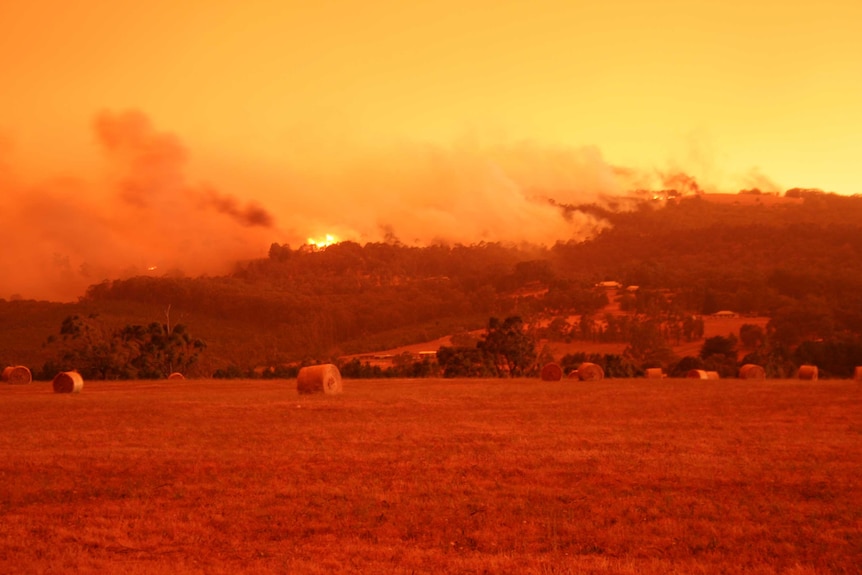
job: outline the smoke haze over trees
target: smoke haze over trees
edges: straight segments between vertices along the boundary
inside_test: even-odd
[[[235,169],[230,160],[198,162],[177,135],[159,128],[145,113],[134,109],[122,111],[101,110],[92,120],[91,129],[97,155],[92,166],[27,181],[16,169],[13,145],[0,141],[0,208],[4,215],[4,248],[0,253],[0,267],[16,270],[0,280],[0,296],[72,301],[93,283],[138,275],[165,276],[221,275],[239,260],[263,257],[272,241],[297,246],[330,233],[338,239],[363,243],[385,241],[414,246],[490,243],[545,245],[590,239],[610,225],[598,211],[570,209],[583,203],[626,210],[651,190],[673,190],[675,194],[699,193],[707,185],[676,169],[645,171],[608,164],[597,147],[554,147],[527,141],[483,141],[479,138],[464,138],[445,145],[406,140],[361,150],[347,142],[322,144],[303,142],[300,135],[279,166]],[[759,174],[755,182],[762,187],[771,185]]]
[[[30,184],[0,179],[0,206],[7,222],[0,262],[4,269],[15,269],[0,284],[6,298],[15,293],[34,298],[68,300],[79,296],[87,285],[107,279],[148,273],[177,274],[225,273],[236,259],[248,256],[272,234],[273,216],[253,201],[246,202],[189,179],[186,150],[173,135],[157,131],[142,113],[131,111],[115,114],[104,111],[94,119],[94,135],[104,157],[104,170],[98,173],[68,176]]]
[[[520,316],[536,338],[571,339],[629,345],[620,374],[652,361],[670,365],[669,347],[703,338],[703,323],[698,317],[724,310],[771,319],[765,327],[749,326],[735,334],[746,348],[735,356],[713,352],[697,361],[727,370],[727,362],[747,358],[785,374],[799,358],[830,356],[829,364],[845,370],[862,330],[862,226],[862,199],[810,193],[804,199],[772,206],[709,202],[698,196],[664,204],[648,202],[632,212],[613,212],[594,206],[571,208],[601,214],[611,225],[590,241],[558,243],[550,247],[505,245],[497,243],[419,247],[400,244],[342,242],[321,250],[272,242],[266,256],[242,263],[227,275],[196,278],[140,276],[93,284],[80,303],[63,305],[24,301],[0,302],[7,348],[36,358],[44,356],[41,344],[65,316],[99,314],[114,332],[126,325],[148,325],[168,305],[209,345],[200,369],[240,365],[239,374],[257,365],[273,365],[387,349],[487,327],[488,317]],[[609,299],[594,284],[609,279],[640,288],[619,298],[620,316],[602,311]],[[451,373],[483,371],[474,358],[461,354],[451,366]]]

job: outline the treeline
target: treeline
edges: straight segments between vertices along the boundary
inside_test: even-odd
[[[553,322],[563,338],[634,342],[659,334],[668,344],[699,336],[690,318],[724,309],[772,318],[771,340],[793,349],[806,341],[846,340],[862,333],[862,225],[862,199],[807,193],[800,202],[773,206],[725,205],[694,197],[661,204],[642,202],[636,210],[617,212],[598,206],[571,207],[608,220],[611,226],[587,242],[562,241],[550,247],[515,246],[496,243],[415,247],[392,243],[340,243],[321,250],[273,243],[266,258],[238,264],[234,272],[224,277],[137,277],[94,284],[72,310],[130,306],[160,309],[171,305],[208,345],[207,358],[201,357],[200,370],[227,369],[229,364],[243,372],[262,366],[275,366],[385,349],[485,326],[488,318],[518,316],[531,326],[543,318]],[[600,315],[607,296],[592,286],[606,279],[640,287],[637,296],[627,295],[620,305],[638,321]],[[577,325],[562,325],[556,318],[579,317]]]
[[[838,331],[862,332],[862,224],[862,198],[825,194],[806,197],[803,203],[770,207],[715,204],[696,197],[669,203],[660,209],[651,209],[647,203],[639,211],[607,215],[614,225],[589,242],[557,244],[549,252],[553,270],[572,270],[648,289],[672,291],[675,306],[690,312],[708,314],[727,308],[743,314],[774,316],[784,310],[800,305],[821,307],[834,322]]]
[[[273,244],[267,259],[243,262],[231,276],[210,278],[138,277],[101,283],[90,287],[81,302],[90,305],[108,302],[132,301],[152,305],[155,310],[168,305],[187,314],[226,322],[256,334],[252,340],[265,336],[278,342],[278,351],[263,358],[260,352],[244,354],[263,364],[278,364],[383,349],[419,339],[432,339],[460,331],[481,328],[489,316],[516,312],[520,306],[532,307],[533,296],[525,298],[511,295],[523,286],[555,286],[550,301],[554,306],[586,312],[600,308],[607,300],[598,296],[584,278],[578,282],[555,280],[548,261],[534,258],[547,253],[547,249],[486,244],[470,246],[435,246],[420,248],[374,243],[362,245],[347,241],[319,251]],[[208,342],[225,335],[207,333]]]
[[[618,378],[643,377],[649,368],[658,368],[670,377],[686,377],[690,370],[716,371],[722,378],[736,378],[743,364],[761,365],[769,378],[792,378],[801,365],[817,365],[822,378],[851,378],[862,361],[862,337],[846,335],[829,341],[806,340],[792,348],[775,336],[775,328],[770,324],[766,330],[755,324],[742,324],[738,337],[734,335],[706,337],[697,355],[680,357],[675,355],[653,321],[648,319],[641,324],[622,354],[607,354],[578,352],[555,358],[544,350],[538,352],[539,342],[519,317],[510,317],[501,322],[495,318],[490,319],[486,334],[475,345],[443,346],[439,350],[434,361],[426,357],[418,359],[406,353],[396,358],[391,367],[383,368],[355,359],[339,364],[345,376],[355,378],[407,377],[439,377],[456,378],[479,377],[536,377],[547,363],[558,362],[564,374],[569,374],[585,362],[599,364],[607,377]]]
[[[203,340],[192,337],[185,325],[153,322],[148,325],[131,324],[114,330],[94,314],[86,317],[75,315],[66,317],[60,326],[59,337],[53,334],[46,339],[45,346],[53,350],[54,356],[46,362],[37,377],[50,380],[57,372],[75,370],[88,379],[164,379],[174,372],[185,373],[194,366],[206,346]]]

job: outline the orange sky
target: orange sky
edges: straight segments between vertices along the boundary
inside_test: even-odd
[[[656,182],[656,174],[680,169],[695,177],[704,189],[733,192],[754,185],[782,191],[791,187],[816,187],[845,194],[862,193],[862,33],[862,3],[855,0],[796,1],[622,1],[327,1],[79,0],[75,2],[34,0],[0,4],[0,167],[0,208],[22,219],[47,201],[86,222],[86,238],[70,249],[58,234],[33,224],[20,231],[14,255],[6,244],[0,264],[32,266],[34,279],[65,256],[76,274],[81,264],[135,268],[152,259],[191,270],[190,262],[147,239],[159,235],[161,243],[184,242],[200,255],[214,244],[195,245],[195,233],[220,236],[215,245],[224,255],[263,255],[271,241],[296,245],[309,236],[330,232],[357,241],[377,240],[386,230],[408,242],[495,240],[551,241],[590,234],[596,222],[563,223],[532,195],[535,189],[567,189],[554,199],[569,203]],[[171,175],[157,178],[164,196],[132,205],[117,187],[132,177],[153,184],[138,165],[151,144],[171,152],[157,165]],[[131,116],[138,117],[145,133],[118,153],[93,126],[101,113],[128,129]],[[241,215],[257,206],[272,216],[271,226],[250,225]],[[0,298],[13,293],[52,295],[22,284],[0,286]],[[219,217],[206,223],[191,223],[202,204]],[[151,210],[117,221],[118,206]],[[164,218],[183,218],[183,225],[142,227]],[[105,245],[128,245],[117,254],[104,252]],[[134,224],[142,226],[139,235],[123,235]],[[639,176],[620,179],[619,166]],[[153,211],[170,204],[171,215]]]

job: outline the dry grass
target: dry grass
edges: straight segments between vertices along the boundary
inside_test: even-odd
[[[219,381],[90,383],[80,395],[55,395],[47,383],[0,389],[0,573],[234,574],[302,573],[627,574],[796,574],[857,573],[862,559],[862,389],[855,381],[700,381],[667,379],[541,382],[537,380],[415,381],[347,381],[342,396],[298,396],[293,381]]]

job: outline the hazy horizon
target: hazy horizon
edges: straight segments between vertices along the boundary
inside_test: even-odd
[[[72,5],[36,0],[0,6],[7,30],[0,39],[0,67],[9,81],[0,94],[0,209],[6,218],[0,264],[9,271],[0,282],[0,296],[72,300],[102,278],[180,270],[189,275],[224,273],[236,260],[264,256],[273,242],[295,246],[327,234],[361,243],[395,237],[404,244],[492,241],[547,243],[589,237],[605,224],[583,215],[567,221],[555,205],[599,201],[635,190],[674,187],[733,193],[753,186],[772,193],[799,186],[844,194],[862,193],[862,178],[856,165],[862,146],[862,78],[857,71],[862,39],[856,32],[862,6],[842,0],[788,5],[771,0],[753,5],[739,0],[693,5],[671,1],[586,3],[557,0],[457,3],[334,2],[302,6],[262,0],[242,4],[196,0],[106,3],[87,0]]]
[[[137,274],[217,274],[226,272],[239,260],[265,256],[272,242],[297,246],[330,235],[340,241],[398,241],[410,245],[492,242],[543,244],[589,238],[608,224],[579,212],[566,217],[559,206],[618,198],[632,188],[681,182],[679,174],[641,173],[608,165],[597,148],[544,149],[530,143],[483,145],[476,141],[459,141],[450,146],[400,142],[371,151],[342,148],[338,159],[323,150],[303,149],[304,164],[285,169],[280,179],[258,180],[259,189],[247,190],[239,173],[229,191],[213,180],[196,180],[191,173],[192,153],[175,134],[159,129],[139,110],[102,111],[94,117],[91,128],[102,165],[88,173],[59,175],[36,182],[21,181],[8,161],[0,185],[7,238],[0,265],[17,272],[5,278],[3,298],[15,294],[28,298],[73,299],[94,282]]]
[[[396,241],[408,245],[502,243],[552,246],[555,242],[588,239],[610,224],[580,211],[565,213],[561,206],[594,203],[625,208],[625,199],[646,199],[646,192],[673,189],[681,193],[728,192],[677,169],[649,170],[609,165],[597,147],[547,148],[530,141],[485,143],[476,138],[465,138],[448,145],[402,141],[371,149],[306,145],[294,155],[300,160],[282,167],[277,177],[262,168],[258,173],[210,166],[220,182],[194,174],[194,154],[175,133],[158,128],[142,111],[132,109],[116,111],[102,110],[93,117],[90,128],[101,161],[79,174],[62,173],[33,182],[18,177],[11,161],[0,162],[0,208],[6,216],[4,245],[0,265],[15,272],[0,281],[0,297],[71,301],[82,295],[86,287],[105,280],[140,275],[216,275],[228,272],[241,260],[265,257],[272,242],[294,247],[330,236],[337,241]],[[737,178],[738,185],[774,194],[783,191],[765,175],[754,170]]]

